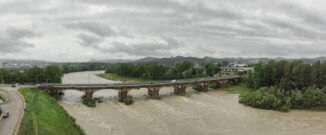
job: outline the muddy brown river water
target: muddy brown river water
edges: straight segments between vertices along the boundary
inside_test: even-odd
[[[188,96],[173,96],[173,87],[167,87],[160,90],[161,100],[152,100],[147,98],[147,89],[132,90],[130,94],[134,95],[135,101],[133,105],[127,106],[117,101],[117,91],[111,90],[102,90],[94,93],[94,97],[104,97],[104,103],[97,104],[96,108],[88,108],[80,102],[80,98],[83,94],[82,92],[71,90],[66,91],[64,96],[58,103],[67,110],[69,114],[76,118],[76,122],[84,129],[87,135],[326,135],[326,112],[320,112],[300,110],[295,110],[288,113],[284,113],[276,111],[256,109],[239,104],[237,94],[228,94],[221,91],[212,89],[206,93],[199,93],[189,88],[187,90]],[[63,79],[63,83],[104,83],[115,82],[98,77],[95,75],[104,71],[91,71],[89,72],[81,72],[65,74]]]

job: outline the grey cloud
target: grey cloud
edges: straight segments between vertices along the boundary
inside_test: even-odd
[[[84,38],[86,42],[82,42],[87,46],[102,52],[105,53],[113,53],[111,54],[120,53],[138,56],[169,56],[173,54],[171,51],[172,51],[179,48],[184,45],[183,44],[175,39],[168,37],[164,37],[161,39],[165,41],[163,42],[156,42],[158,41],[139,43],[133,43],[129,44],[121,42],[112,42],[110,46],[112,47],[101,47],[97,44],[95,43],[99,43],[100,40],[95,39],[91,38],[87,37],[89,38]]]
[[[95,49],[101,49],[99,45],[97,45],[103,41],[99,38],[91,35],[81,34],[80,34],[76,36],[82,41],[79,41],[79,44],[85,47],[91,47]]]
[[[9,29],[8,27],[6,31],[8,35],[8,36],[13,38],[20,39],[26,37],[31,37],[40,36],[40,34],[36,34],[35,32],[28,30],[24,29],[20,29],[13,27],[9,27]]]
[[[35,46],[34,45],[23,40],[23,38],[35,37],[39,35],[29,30],[16,28],[14,27],[9,27],[4,33],[0,34],[0,52],[3,53],[19,52],[26,48],[30,48]]]
[[[172,39],[170,39],[165,42],[167,43],[147,43],[131,44],[127,44],[119,42],[115,42],[111,44],[113,44],[113,47],[106,49],[102,50],[105,52],[116,53],[124,53],[129,55],[144,56],[169,56],[174,54],[170,51],[180,48],[180,44],[176,41]]]
[[[190,54],[197,56],[207,56],[220,57],[226,55],[230,57],[245,56],[297,56],[324,55],[326,48],[322,46],[326,43],[326,27],[324,18],[326,10],[320,6],[318,10],[307,4],[300,2],[309,0],[298,1],[294,0],[285,1],[265,0],[207,0],[203,1],[189,0],[185,1],[165,0],[58,0],[50,4],[39,0],[35,2],[8,2],[4,4],[0,4],[0,13],[4,22],[25,25],[25,21],[42,24],[40,30],[48,34],[48,39],[62,39],[62,44],[65,41],[72,41],[76,38],[79,45],[76,49],[84,50],[86,48],[92,48],[102,56],[115,56],[122,54],[126,54],[129,58],[149,55],[154,56],[164,56]],[[13,28],[7,30],[0,37],[7,44],[20,44],[26,46],[34,46],[24,41],[24,38],[36,36],[29,31],[24,31]],[[151,38],[161,38],[163,42],[144,40]],[[53,40],[48,40],[41,43],[53,44]],[[321,0],[314,1],[321,6],[324,2]],[[66,44],[68,46],[73,43],[70,42]],[[174,37],[172,38],[162,38],[162,37]],[[64,52],[67,50],[62,50],[56,49]],[[16,39],[14,43],[12,39]]]
[[[104,25],[100,23],[94,22],[80,22],[76,23],[64,24],[64,25],[66,28],[77,29],[85,30],[92,33],[98,35],[96,36],[107,37],[114,35],[116,35],[116,32],[109,27]]]

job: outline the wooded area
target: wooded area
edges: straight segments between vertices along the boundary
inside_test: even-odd
[[[318,61],[313,64],[306,64],[300,61],[295,61],[291,62],[287,61],[281,61],[277,62],[271,61],[266,64],[259,63],[254,66],[254,72],[249,72],[247,77],[245,80],[249,88],[259,89],[257,91],[253,91],[240,97],[240,102],[250,106],[266,109],[274,109],[283,111],[287,111],[292,108],[299,109],[322,108],[326,106],[326,63]]]
[[[142,78],[150,80],[163,80],[176,79],[195,78],[200,77],[213,76],[220,71],[219,65],[208,62],[204,66],[200,67],[195,67],[193,63],[186,61],[170,66],[166,66],[159,64],[137,64],[125,63],[109,65],[106,69],[106,73],[115,73],[122,76],[126,76],[133,77]]]

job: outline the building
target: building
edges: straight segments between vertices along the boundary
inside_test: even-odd
[[[252,67],[250,67],[246,64],[233,64],[233,65],[225,67],[220,67],[222,71],[222,72],[227,73],[241,72],[246,71],[252,71],[255,69]]]

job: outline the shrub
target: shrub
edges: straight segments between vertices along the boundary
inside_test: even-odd
[[[128,95],[124,100],[123,102],[127,105],[129,105],[133,103],[133,96],[132,95]]]
[[[2,95],[0,95],[0,100],[5,101],[6,101],[6,97]]]
[[[89,107],[96,107],[96,100],[91,98],[83,98],[82,102],[84,102],[82,103]]]
[[[312,109],[317,108],[317,110],[323,110],[319,108],[325,108],[326,106],[326,87],[322,89],[321,89],[314,87],[310,87],[305,90],[302,92],[298,90],[291,90],[285,91],[281,89],[274,87],[263,87],[256,91],[250,92],[244,95],[241,95],[240,98],[239,102],[244,104],[250,106],[263,109],[271,109],[283,111],[289,111],[289,109]]]

